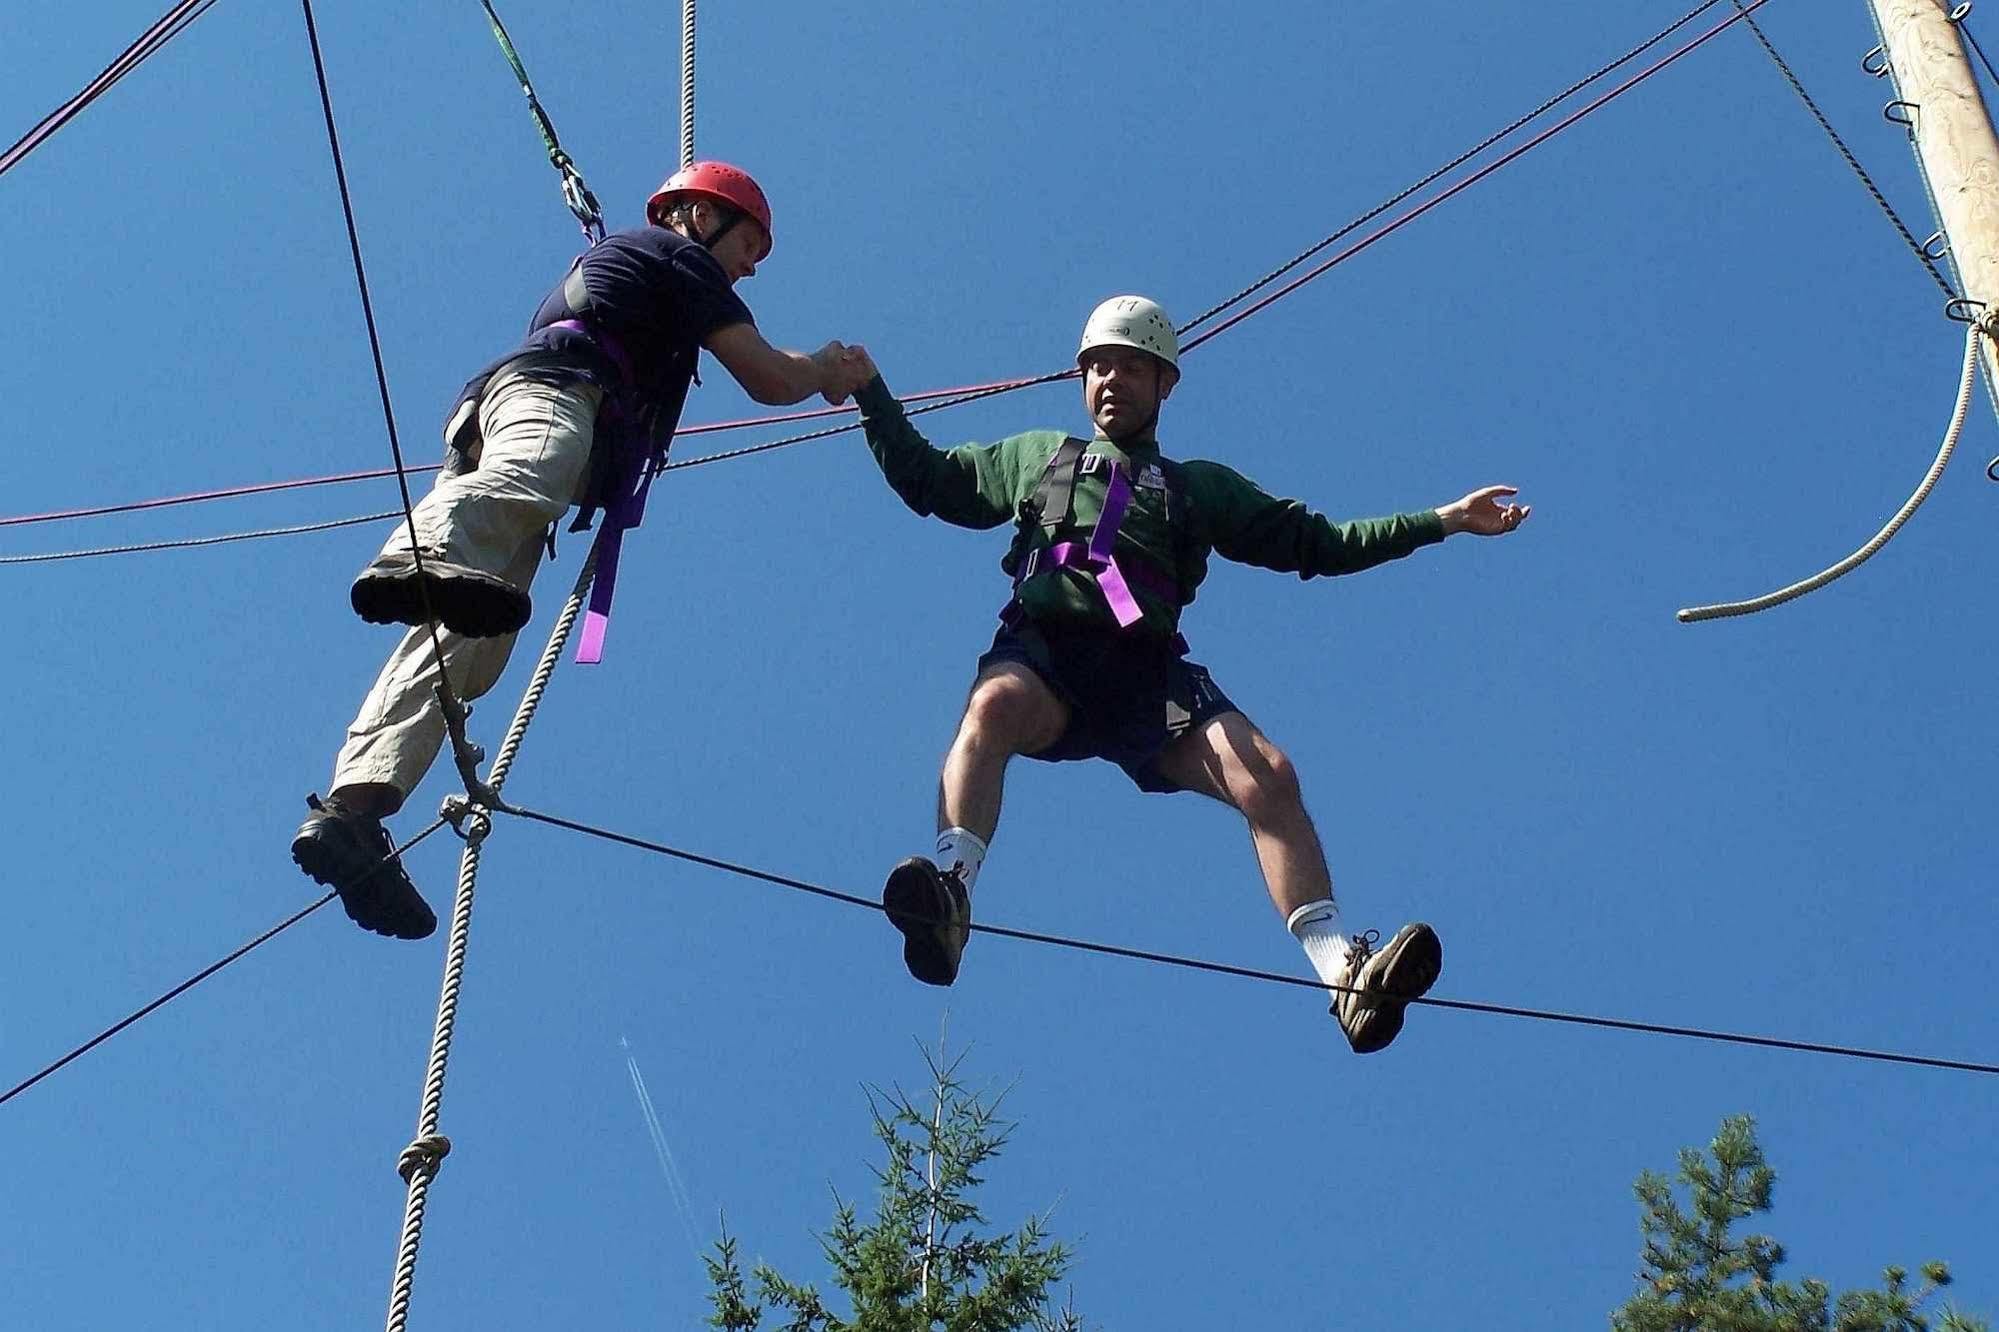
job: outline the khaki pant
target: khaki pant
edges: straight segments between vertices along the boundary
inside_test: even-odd
[[[600,389],[582,382],[548,385],[505,371],[490,382],[478,412],[483,442],[475,471],[439,480],[413,510],[421,553],[496,574],[526,592],[539,566],[545,528],[564,513],[586,484]],[[335,764],[331,791],[362,784],[390,786],[407,798],[432,764],[446,736],[446,721],[431,691],[439,676],[428,627],[411,628],[388,660],[350,727]],[[451,689],[467,703],[490,690],[504,669],[517,635],[469,638],[439,627],[437,637]],[[383,554],[408,551],[408,525],[398,524]]]

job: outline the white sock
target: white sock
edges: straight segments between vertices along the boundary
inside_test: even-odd
[[[942,871],[949,872],[954,865],[958,867],[962,884],[969,895],[988,850],[986,843],[974,833],[962,827],[952,827],[939,833],[936,847],[935,862]]]
[[[1288,929],[1299,941],[1320,979],[1329,985],[1342,984],[1341,974],[1350,956],[1350,942],[1342,930],[1339,912],[1335,903],[1329,898],[1303,905],[1290,914],[1286,922]]]

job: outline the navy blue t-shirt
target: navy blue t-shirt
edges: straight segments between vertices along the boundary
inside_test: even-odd
[[[459,401],[479,395],[490,376],[509,363],[528,361],[536,374],[573,375],[604,387],[607,397],[626,387],[625,406],[645,424],[644,432],[662,447],[676,425],[703,344],[716,330],[755,319],[733,290],[724,270],[704,247],[667,228],[647,227],[614,232],[579,256],[571,272],[579,272],[588,298],[586,309],[571,309],[567,278],[542,301],[520,346],[486,368],[468,384]],[[636,382],[625,386],[620,367],[587,336],[551,325],[576,318],[614,338],[629,364]]]

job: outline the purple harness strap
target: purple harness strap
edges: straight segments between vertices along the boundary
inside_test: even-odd
[[[1114,463],[1104,505],[1087,543],[1068,541],[1033,553],[1023,560],[1015,587],[1036,574],[1059,567],[1073,568],[1093,575],[1120,627],[1127,628],[1143,619],[1126,574],[1113,554],[1116,539],[1133,494],[1124,466]],[[1178,590],[1146,565],[1133,565],[1139,585],[1169,601],[1177,599]]]
[[[603,499],[603,523],[596,541],[598,564],[575,659],[580,664],[600,663],[615,589],[624,532],[642,523],[648,493],[662,457],[624,456],[611,482],[612,493]],[[608,333],[572,318],[549,325],[582,334],[596,344],[617,366],[627,386],[636,382],[630,361],[620,343]],[[616,395],[608,396],[603,421],[614,430],[629,427]]]

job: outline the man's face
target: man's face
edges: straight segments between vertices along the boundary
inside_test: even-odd
[[[755,274],[758,262],[767,254],[770,247],[769,237],[759,223],[744,215],[717,241],[710,247],[711,254],[729,277],[731,284]],[[719,211],[711,211],[704,217],[702,210],[709,208],[704,202],[697,211],[696,222],[703,235],[711,235],[721,224],[723,216]]]
[[[1090,350],[1082,359],[1085,406],[1095,424],[1110,439],[1119,440],[1147,428],[1155,421],[1160,404],[1169,396],[1177,375],[1152,354],[1133,348],[1116,345]]]

